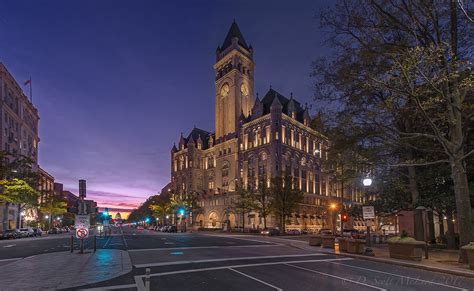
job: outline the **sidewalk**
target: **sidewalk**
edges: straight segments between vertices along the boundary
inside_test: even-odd
[[[474,270],[470,270],[468,264],[462,264],[458,262],[458,251],[452,250],[429,249],[429,258],[425,259],[423,255],[422,261],[413,261],[396,259],[390,258],[387,244],[376,245],[371,247],[374,252],[375,256],[370,256],[351,254],[344,252],[339,252],[337,244],[335,249],[324,248],[315,246],[309,246],[308,241],[302,241],[290,239],[285,240],[291,241],[291,245],[295,247],[307,250],[317,251],[367,260],[375,261],[385,263],[417,268],[432,271],[467,277],[474,278]]]
[[[0,290],[44,290],[68,288],[104,281],[126,274],[132,270],[132,265],[128,253],[121,250],[108,249],[104,250],[99,250],[95,253],[91,252],[83,254],[64,252],[57,252],[32,256],[0,267]]]

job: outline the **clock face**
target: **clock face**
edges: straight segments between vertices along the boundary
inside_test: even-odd
[[[244,83],[243,82],[240,89],[242,94],[242,95],[246,96],[250,93],[249,92],[247,85]]]
[[[230,89],[228,83],[225,83],[221,88],[221,89],[220,93],[222,97],[224,97],[228,96],[228,95],[230,91]]]

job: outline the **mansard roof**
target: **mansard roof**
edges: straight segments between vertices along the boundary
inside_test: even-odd
[[[197,141],[200,138],[202,141],[202,149],[207,149],[209,144],[208,145],[209,136],[214,134],[210,132],[194,127],[192,131],[190,133],[185,139],[185,144],[187,144],[191,138],[193,141]]]
[[[232,38],[237,37],[238,39],[238,44],[248,50],[249,50],[249,47],[246,42],[237,24],[234,20],[223,43],[221,47],[222,51],[229,47],[232,43]]]
[[[278,101],[281,103],[282,107],[282,112],[286,114],[287,115],[289,115],[288,108],[288,106],[290,102],[290,100],[293,100],[295,106],[296,112],[296,118],[299,122],[304,123],[304,113],[305,109],[303,108],[299,102],[292,98],[290,99],[287,98],[278,92],[271,88],[270,88],[268,92],[267,92],[261,102],[263,105],[263,115],[270,113],[270,108],[275,98],[278,98]]]

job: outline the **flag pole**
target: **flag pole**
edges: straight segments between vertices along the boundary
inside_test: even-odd
[[[30,76],[30,95],[31,103],[33,103],[32,87],[32,82],[31,75]]]

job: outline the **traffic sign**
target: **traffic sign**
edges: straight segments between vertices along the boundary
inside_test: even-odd
[[[88,228],[77,228],[76,231],[76,238],[80,239],[84,239],[88,238],[89,234],[89,232]]]
[[[363,219],[373,219],[375,218],[375,214],[374,207],[372,206],[364,206],[362,207],[363,213]]]
[[[75,215],[75,228],[77,229],[81,228],[85,228],[89,229],[90,225],[90,216],[88,215]]]

